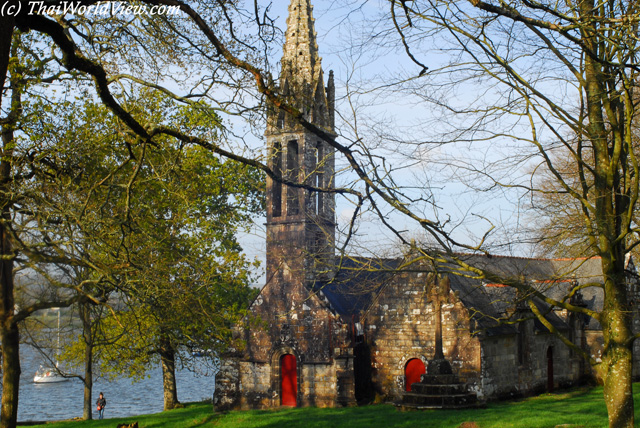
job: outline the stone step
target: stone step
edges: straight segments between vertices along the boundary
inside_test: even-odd
[[[432,395],[412,393],[404,393],[402,403],[408,405],[441,407],[454,406],[469,405],[477,402],[477,396],[471,393],[444,395]]]
[[[445,384],[456,384],[460,383],[458,376],[452,374],[440,375],[435,375],[423,374],[421,377],[421,383],[430,384],[436,384],[440,385]]]
[[[421,405],[409,404],[402,402],[396,402],[395,405],[397,407],[402,411],[417,410],[426,410],[449,409],[454,409],[477,408],[482,408],[486,407],[486,403],[483,402],[467,403],[459,405],[443,406],[433,406]]]
[[[435,384],[415,383],[411,385],[411,392],[415,393],[431,395],[442,395],[459,394],[463,394],[467,393],[467,388],[465,384]]]

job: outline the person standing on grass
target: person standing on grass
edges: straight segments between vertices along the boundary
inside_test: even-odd
[[[104,409],[106,405],[106,400],[102,392],[99,392],[99,397],[96,402],[97,408],[99,415],[99,419],[103,419],[104,411]]]

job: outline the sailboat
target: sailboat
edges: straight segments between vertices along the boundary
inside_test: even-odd
[[[39,369],[36,372],[33,382],[36,383],[51,383],[68,381],[69,379],[63,376],[58,368],[58,363],[57,361],[55,367],[45,367],[41,365]],[[60,308],[57,308],[58,313],[57,326],[57,352],[59,352],[60,346]]]
[[[36,383],[51,383],[68,381],[69,379],[61,375],[60,371],[57,369],[57,363],[55,368],[51,367],[47,367],[41,366],[36,372],[33,382]]]

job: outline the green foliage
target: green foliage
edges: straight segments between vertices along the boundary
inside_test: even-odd
[[[51,109],[44,108],[45,101],[40,100],[35,107],[42,112],[42,120],[25,123],[25,132],[20,141],[23,173],[36,177],[29,184],[32,197],[23,203],[23,211],[42,213],[42,205],[47,207],[46,215],[31,216],[27,225],[34,242],[42,242],[42,253],[52,256],[64,254],[83,268],[71,269],[63,262],[58,266],[78,284],[77,290],[95,306],[93,331],[96,359],[102,363],[102,373],[125,374],[140,378],[148,366],[155,362],[160,333],[168,336],[174,349],[188,351],[187,346],[217,351],[230,345],[232,323],[242,317],[247,304],[256,294],[249,286],[256,262],[246,258],[237,240],[237,233],[251,225],[253,216],[263,211],[264,177],[258,170],[220,157],[200,147],[187,145],[166,137],[144,142],[136,139],[110,111],[83,93],[73,101],[60,101]],[[144,92],[123,102],[133,114],[152,122],[153,126],[170,125],[196,135],[218,138],[218,117],[204,106],[178,107],[173,101],[152,93]],[[82,366],[85,338],[79,336],[62,357],[69,362]],[[33,269],[48,270],[32,263]]]

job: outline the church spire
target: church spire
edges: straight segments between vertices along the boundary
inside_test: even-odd
[[[298,91],[304,91],[308,85],[312,87],[317,83],[322,76],[321,71],[321,59],[318,53],[318,48],[312,13],[313,8],[308,0],[291,0],[289,7],[289,15],[287,19],[287,29],[285,33],[285,40],[282,62],[282,83],[287,82],[291,91],[300,95],[304,95]]]
[[[283,286],[296,281],[312,287],[315,281],[325,277],[332,271],[335,235],[335,199],[332,191],[335,168],[334,151],[330,144],[314,133],[302,126],[299,120],[270,102],[267,106],[267,128],[265,134],[267,141],[270,166],[276,178],[267,177],[267,275],[276,285]],[[301,113],[304,119],[334,136],[334,99],[335,89],[332,72],[325,89],[310,0],[291,0],[289,10],[279,86],[273,89],[291,106]],[[300,184],[299,186],[289,185],[285,182]]]
[[[291,0],[281,63],[281,73],[278,88],[279,92],[289,104],[300,111],[305,119],[333,134],[334,128],[334,91],[333,76],[330,72],[328,86],[324,87],[324,78],[318,48],[310,0]],[[268,105],[266,135],[275,134],[301,128],[298,121],[293,119],[273,105]]]

